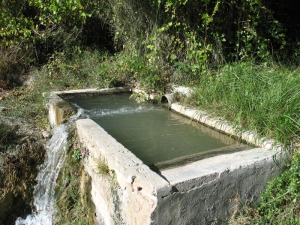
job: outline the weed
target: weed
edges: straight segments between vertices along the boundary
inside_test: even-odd
[[[140,103],[144,102],[148,100],[147,97],[147,95],[143,93],[132,93],[130,97],[130,99],[133,99],[139,103]]]
[[[17,88],[10,92],[9,96],[1,101],[3,107],[8,109],[0,112],[5,116],[26,118],[46,129],[47,125],[47,110],[45,106],[45,98],[43,93],[48,93],[52,91],[71,89],[89,88],[99,88],[110,87],[119,84],[125,83],[126,76],[125,69],[127,70],[126,62],[122,63],[117,61],[114,65],[110,65],[111,58],[106,53],[102,55],[95,51],[84,51],[69,59],[63,52],[54,54],[47,65],[31,72],[32,82],[19,88]],[[125,68],[122,70],[119,68]]]
[[[112,171],[111,174],[111,192],[112,194],[116,194],[118,186],[117,176],[115,172],[116,171]]]
[[[98,162],[98,170],[101,175],[105,175],[105,176],[109,175],[110,171],[108,166],[106,162],[102,159],[101,158]]]
[[[282,173],[279,177],[270,182],[266,190],[263,194],[261,200],[260,206],[258,207],[258,211],[260,215],[260,221],[265,224],[299,224],[300,222],[299,203],[300,205],[300,154],[296,152],[293,156],[293,160],[290,165],[288,169]]]
[[[109,189],[111,193],[114,197],[116,197],[116,193],[118,186],[117,178],[116,174],[114,170],[110,170],[106,162],[102,159],[101,158],[98,162],[98,170],[99,174],[106,177],[110,183],[110,187]]]
[[[74,150],[72,154],[72,159],[75,161],[80,161],[82,159],[82,155],[80,150]]]
[[[22,77],[24,73],[28,70],[28,65],[30,62],[30,50],[25,51],[27,50],[22,49],[22,46],[17,46],[13,45],[9,47],[2,47],[0,44],[0,89],[4,87],[4,89],[13,87],[18,86],[22,83]]]

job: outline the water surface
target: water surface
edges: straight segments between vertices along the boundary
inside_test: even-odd
[[[227,152],[242,150],[248,147],[225,135],[220,133],[196,122],[170,111],[165,108],[153,103],[138,103],[134,100],[130,98],[130,94],[112,94],[108,95],[104,95],[84,97],[78,97],[69,99],[71,102],[84,109],[86,114],[108,132],[112,136],[132,152],[146,164],[162,167],[166,165],[179,164]]]

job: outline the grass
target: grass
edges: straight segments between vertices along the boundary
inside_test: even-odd
[[[110,170],[106,162],[102,159],[101,158],[98,162],[98,170],[101,175],[105,176],[109,175],[110,171]]]
[[[129,63],[122,60],[124,56],[120,55],[115,57],[116,61],[112,62],[112,56],[105,53],[102,54],[96,51],[84,51],[69,58],[63,53],[57,53],[53,55],[47,64],[40,68],[31,71],[32,82],[10,91],[10,95],[2,100],[1,101],[1,107],[3,107],[7,110],[1,111],[2,116],[25,118],[45,128],[47,125],[47,110],[46,106],[47,100],[47,94],[52,91],[86,88],[103,88],[123,85],[132,71],[123,65]]]
[[[236,125],[248,130],[253,130],[262,135],[275,139],[288,146],[299,147],[300,137],[300,68],[289,68],[273,63],[267,63],[258,65],[251,62],[241,62],[226,65],[217,71],[211,72],[201,77],[197,90],[190,103],[205,109],[217,115],[222,116],[231,121]],[[127,56],[122,53],[114,55],[103,54],[95,51],[83,51],[72,57],[68,57],[62,53],[56,53],[45,66],[31,72],[33,80],[30,84],[11,90],[9,96],[1,100],[1,106],[7,109],[0,112],[1,116],[8,117],[26,118],[44,128],[48,126],[47,118],[46,99],[44,93],[60,90],[86,88],[99,88],[123,85],[130,81],[140,80],[142,86],[153,89],[165,83],[159,80],[155,80],[151,68],[147,68],[140,58],[133,56]],[[300,157],[296,154],[288,169],[280,176],[271,182],[263,196],[260,205],[254,208],[247,208],[230,223],[235,224],[299,224],[300,164]],[[82,176],[78,170],[79,156],[78,151],[73,151],[73,159],[72,153],[68,154],[69,159],[62,173],[57,205],[58,209],[57,220],[64,224],[68,224],[71,220],[75,224],[93,224],[89,218],[90,212],[86,204],[79,200],[81,196],[79,188]],[[0,151],[7,151],[11,143],[6,142],[13,134],[13,127],[0,126],[0,147],[7,146]],[[110,174],[107,164],[99,162],[99,170],[104,174]],[[116,175],[111,171],[112,187],[112,193],[116,188]]]
[[[229,225],[249,225],[253,224],[258,225],[262,224],[271,225],[295,225],[300,224],[300,153],[294,153],[293,159],[284,172],[278,177],[273,179],[268,185],[266,189],[262,195],[260,203],[255,207],[251,208],[245,205],[239,214],[239,215],[229,221]]]
[[[93,210],[93,204],[89,196],[90,188],[90,180],[84,169],[80,159],[75,161],[71,153],[78,150],[79,146],[78,139],[73,135],[69,142],[68,152],[66,160],[64,165],[60,173],[56,187],[56,193],[57,197],[56,208],[57,211],[55,215],[54,224],[68,224],[87,225],[91,225],[95,224]]]
[[[260,216],[255,219],[256,224],[260,223],[261,224],[288,224],[292,225],[296,224],[300,224],[300,152],[293,154],[293,159],[287,170],[286,170],[277,178],[271,181],[262,196],[260,204],[258,210]]]
[[[243,129],[256,131],[258,134],[272,138],[284,144],[289,149],[300,150],[300,67],[296,68],[283,66],[273,63],[267,63],[258,65],[251,62],[240,62],[226,65],[214,73],[202,76],[199,85],[195,94],[190,102],[215,114],[223,117],[232,122]],[[264,192],[259,204],[252,208],[245,206],[238,216],[229,221],[230,225],[239,224],[284,224],[289,225],[300,224],[300,154],[294,151],[291,163],[280,176],[271,181]]]
[[[117,197],[116,192],[118,188],[118,184],[116,174],[114,170],[110,170],[108,165],[106,161],[103,159],[99,159],[98,162],[98,172],[100,175],[105,177],[108,178],[108,179],[110,183],[110,187],[109,189],[112,195],[116,197]]]
[[[215,74],[206,75],[202,77],[196,93],[192,100],[195,105],[200,106],[218,115],[222,116],[245,129],[253,130],[262,135],[275,139],[286,145],[299,143],[300,139],[300,68],[290,69],[273,64],[268,64],[256,65],[250,62],[244,62],[227,65],[221,69]]]

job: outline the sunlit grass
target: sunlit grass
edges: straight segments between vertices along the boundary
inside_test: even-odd
[[[197,105],[225,118],[237,125],[241,125],[243,128],[256,131],[260,134],[277,140],[287,145],[293,143],[299,142],[300,138],[300,68],[291,69],[273,64],[269,64],[255,65],[250,62],[238,63],[227,65],[212,75],[207,75],[203,76],[196,93],[192,101]]]

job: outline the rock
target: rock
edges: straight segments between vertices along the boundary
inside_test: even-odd
[[[51,136],[50,132],[49,132],[45,130],[41,132],[43,133],[42,134],[43,138],[50,138]]]

